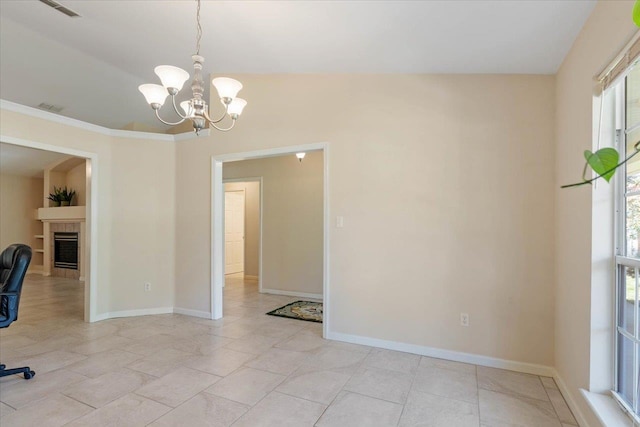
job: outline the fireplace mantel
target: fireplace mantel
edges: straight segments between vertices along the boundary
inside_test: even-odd
[[[72,206],[66,207],[52,207],[38,208],[36,218],[44,222],[84,222],[86,217],[86,206]]]

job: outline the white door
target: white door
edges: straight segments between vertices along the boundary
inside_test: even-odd
[[[244,237],[245,232],[244,228],[245,224],[245,193],[243,189],[239,191],[231,191],[225,192],[225,274],[239,273],[244,271]]]

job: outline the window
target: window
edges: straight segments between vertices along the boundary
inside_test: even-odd
[[[639,303],[640,291],[640,154],[619,169],[617,182],[618,205],[616,259],[617,266],[616,293],[616,329],[615,396],[630,413],[640,422],[640,307]],[[617,142],[621,157],[634,153],[634,146],[640,139],[640,66],[632,69],[625,78],[620,87],[616,88],[617,98]]]

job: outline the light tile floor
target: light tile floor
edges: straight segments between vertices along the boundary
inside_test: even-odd
[[[30,275],[25,282],[18,321],[0,332],[0,358],[10,366],[30,366],[38,374],[29,382],[18,376],[0,378],[0,426],[22,426],[250,426],[337,426],[348,427],[371,426],[506,426],[565,427],[577,424],[552,379],[536,376],[321,339],[321,324],[266,316],[266,312],[297,299],[257,293],[257,284],[236,277],[228,277],[225,292],[225,319],[214,321],[179,315],[162,315],[114,319],[86,325],[82,320],[83,295],[81,282]]]

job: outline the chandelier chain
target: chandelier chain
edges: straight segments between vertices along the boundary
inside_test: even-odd
[[[200,11],[201,1],[197,0],[197,36],[196,51],[196,55],[200,55],[200,45],[202,33],[202,29],[200,21]]]

